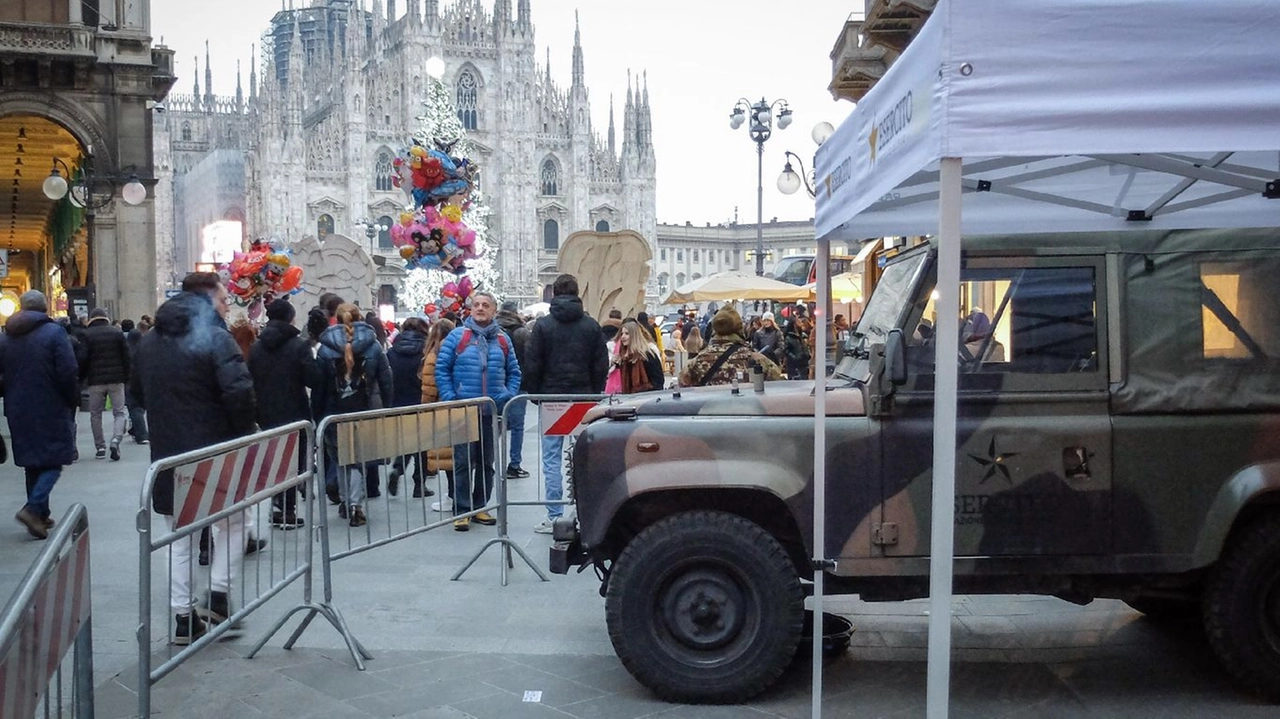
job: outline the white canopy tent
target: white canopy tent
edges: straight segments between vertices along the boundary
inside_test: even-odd
[[[929,234],[938,236],[938,307],[959,307],[961,234],[1280,226],[1280,56],[1267,50],[1280,34],[1280,4],[1267,0],[942,0],[905,53],[817,153],[816,231],[821,254],[831,243],[884,235]],[[958,312],[940,312],[937,333],[928,703],[929,717],[946,717],[949,672],[955,467]],[[815,551],[826,557],[823,517],[825,381],[820,375],[815,396]],[[818,262],[819,296],[827,293],[826,263]],[[815,716],[820,708],[820,671],[815,663]],[[825,352],[825,324],[819,321],[818,356]],[[821,574],[814,591],[820,612]]]

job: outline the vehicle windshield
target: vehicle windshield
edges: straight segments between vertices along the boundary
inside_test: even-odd
[[[918,284],[926,263],[928,252],[922,249],[889,263],[880,278],[855,329],[849,336],[842,350],[842,356],[834,374],[840,378],[861,381],[866,381],[869,375],[870,346],[884,342],[890,330],[898,327],[912,297],[913,288]]]

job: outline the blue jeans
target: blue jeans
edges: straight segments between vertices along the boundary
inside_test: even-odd
[[[484,506],[487,502],[493,486],[495,471],[495,447],[492,417],[482,417],[480,422],[481,438],[480,442],[471,442],[455,445],[453,449],[454,479],[454,516],[468,513]]]
[[[62,466],[52,467],[28,467],[24,468],[26,482],[27,496],[26,506],[34,513],[41,518],[48,518],[50,514],[49,501],[51,492],[59,478],[62,470]]]
[[[544,436],[541,441],[542,451],[542,465],[545,488],[545,501],[559,501],[563,496],[562,475],[564,437],[554,436]],[[563,514],[563,506],[556,504],[546,504],[548,519],[554,520]]]
[[[507,419],[510,433],[509,437],[508,466],[513,467],[522,467],[522,445],[525,426],[525,421],[528,404],[527,400],[521,400],[510,403],[507,410]]]

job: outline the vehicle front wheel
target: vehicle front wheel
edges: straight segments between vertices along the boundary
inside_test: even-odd
[[[1205,627],[1210,644],[1224,666],[1246,688],[1273,702],[1280,702],[1280,515],[1272,514],[1248,526],[1233,539],[1210,576],[1205,595]]]
[[[664,700],[699,703],[732,703],[744,701],[772,685],[792,660],[801,634],[804,616],[803,593],[796,571],[781,544],[761,527],[737,515],[712,511],[697,511],[674,515],[651,525],[634,538],[614,564],[606,593],[607,624],[613,647],[630,673]]]

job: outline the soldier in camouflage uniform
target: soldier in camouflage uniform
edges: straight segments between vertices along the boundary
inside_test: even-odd
[[[744,326],[740,315],[731,307],[724,307],[711,319],[712,337],[709,344],[695,357],[689,361],[678,379],[681,387],[731,384],[736,377],[749,378],[752,366],[757,363],[762,367],[766,380],[778,380],[782,378],[782,372],[776,363],[759,352],[752,350],[743,337]]]

